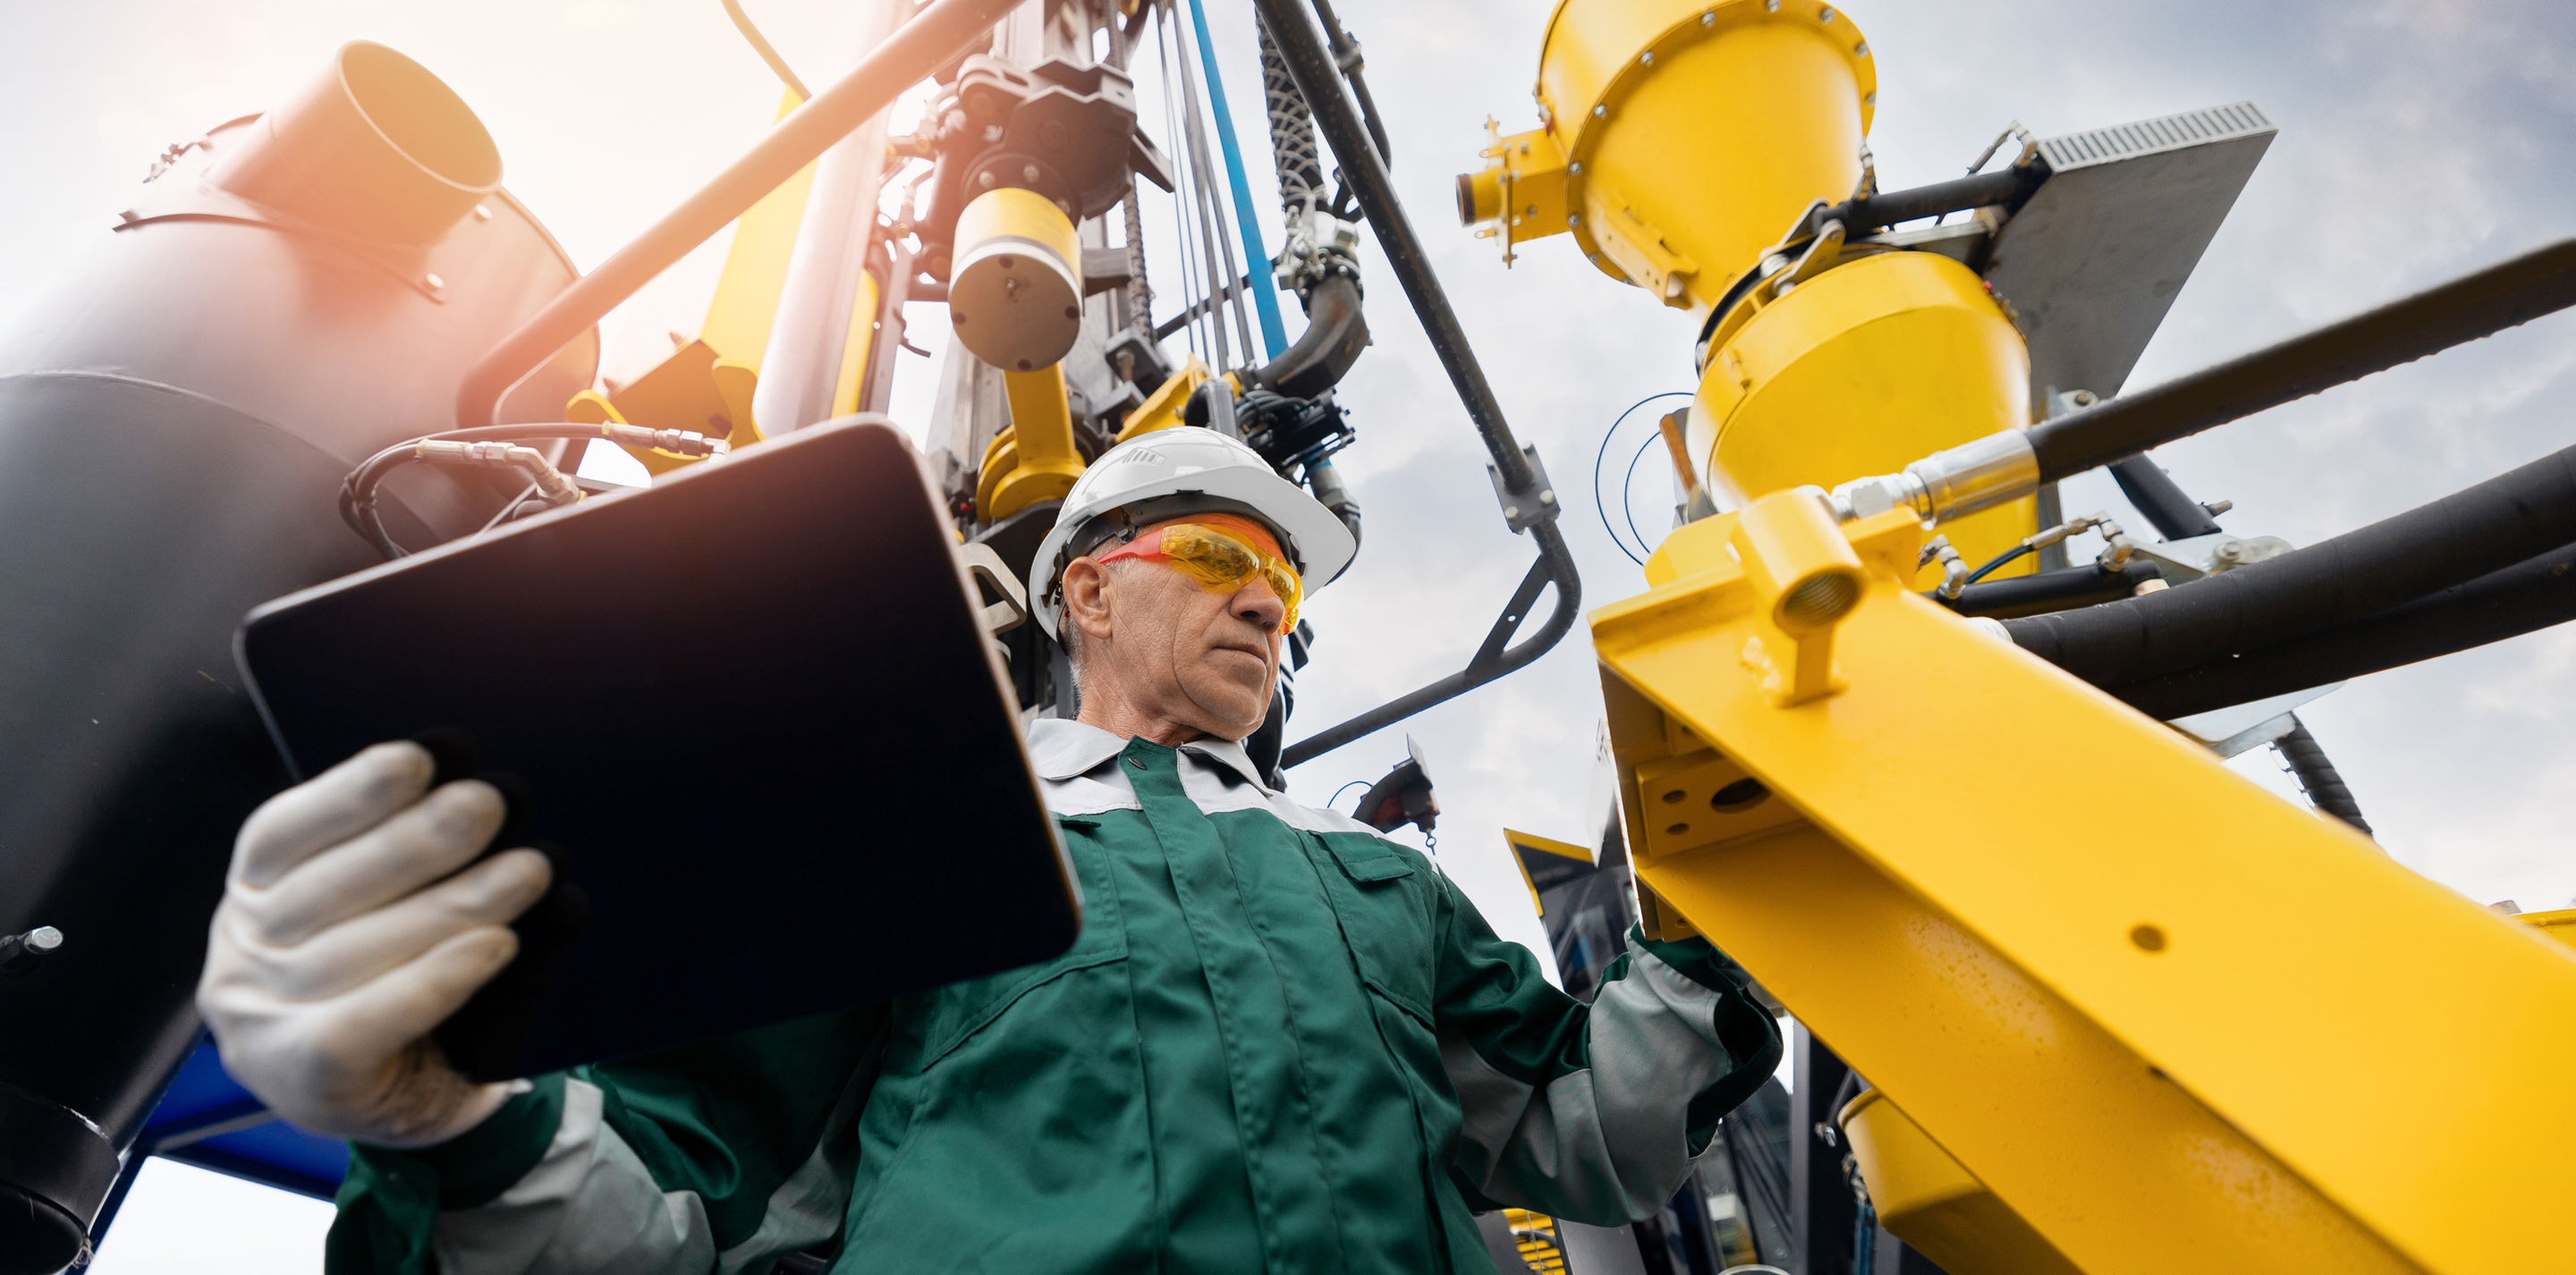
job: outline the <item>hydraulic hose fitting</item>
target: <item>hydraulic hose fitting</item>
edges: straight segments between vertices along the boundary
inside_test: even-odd
[[[1911,509],[1928,527],[2031,495],[2040,483],[2038,459],[2022,430],[2003,430],[1911,463],[1901,473],[1856,479],[1836,487],[1831,499],[1836,514],[1846,520],[1865,518],[1897,508]]]

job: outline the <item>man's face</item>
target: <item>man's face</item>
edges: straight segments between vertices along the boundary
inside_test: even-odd
[[[1133,711],[1225,739],[1241,739],[1258,727],[1272,701],[1286,604],[1258,574],[1238,586],[1212,589],[1164,560],[1127,558],[1106,567],[1087,556],[1068,567],[1065,579],[1068,625],[1079,625],[1084,636],[1085,700],[1097,690],[1122,694]],[[1181,518],[1142,527],[1133,542],[1153,545],[1165,526],[1204,519]],[[1242,536],[1276,557],[1279,546],[1265,534],[1255,532]]]

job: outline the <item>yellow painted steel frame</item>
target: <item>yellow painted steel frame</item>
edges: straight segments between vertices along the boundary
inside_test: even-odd
[[[1040,501],[1062,499],[1086,467],[1073,442],[1065,384],[1060,364],[1052,364],[1033,371],[1004,372],[1006,398],[1011,410],[1012,425],[995,438],[981,464],[976,508],[984,521],[999,520]]]
[[[1902,511],[1836,528],[1812,490],[1790,490],[1676,531],[1649,563],[1650,592],[1592,613],[1633,860],[1657,924],[1711,935],[2056,1252],[2086,1271],[2525,1271],[2536,1269],[2575,1176],[2562,1152],[2576,1137],[2576,952],[2403,869],[2354,831],[2276,798],[2182,737],[1910,592],[1922,528]],[[1783,693],[1784,639],[1824,664],[1821,694]],[[1847,575],[1857,559],[1860,587],[1840,616],[1812,582]],[[2033,782],[2035,763],[2073,758],[2093,782]]]

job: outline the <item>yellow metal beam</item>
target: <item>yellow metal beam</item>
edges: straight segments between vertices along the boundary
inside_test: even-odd
[[[1791,559],[1748,572],[1733,514],[1677,530],[1648,568],[1656,589],[1592,615],[1640,880],[1725,947],[2019,1215],[2085,1270],[2342,1270],[2527,1271],[2533,1228],[2576,1183],[2557,1149],[2575,1140],[2576,953],[2406,871],[2353,831],[2281,801],[2164,727],[1909,592],[1920,528],[1900,512],[1845,528],[1868,582],[1831,639],[1841,690],[1785,708],[1750,645],[1812,563]],[[1759,782],[1771,799],[1731,814],[1691,788],[1674,801],[1638,785],[1645,768],[1706,746],[1709,764]],[[2030,766],[2071,757],[2099,782],[2032,785]],[[1743,516],[1761,520],[1810,495],[1792,490],[1758,500]]]

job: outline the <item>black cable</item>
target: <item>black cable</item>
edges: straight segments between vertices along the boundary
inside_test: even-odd
[[[1600,487],[1600,479],[1608,445],[1626,419],[1647,404],[1666,397],[1691,397],[1691,391],[1668,391],[1647,396],[1623,411],[1604,434],[1597,450],[1592,481],[1597,516],[1617,547],[1636,564],[1643,565],[1643,559],[1629,550],[1608,518]],[[1628,502],[1626,489],[1623,485],[1623,511]]]
[[[407,440],[379,451],[346,475],[338,495],[338,510],[345,524],[371,544],[390,562],[413,552],[396,543],[384,527],[376,496],[377,487],[393,470],[420,459],[417,450],[421,443],[432,441],[479,442],[572,439],[585,440],[602,436],[598,427],[567,423],[488,426],[450,431]],[[518,503],[515,499],[503,514]]]
[[[2026,542],[2020,544],[1991,560],[1970,573],[1964,584],[1976,584],[1994,571],[2033,551],[2033,547]]]
[[[2372,833],[2348,787],[2309,730],[2292,715],[2293,726],[2289,733],[2276,740],[2275,744],[2311,802],[2317,809],[2342,820],[2367,836]]]

